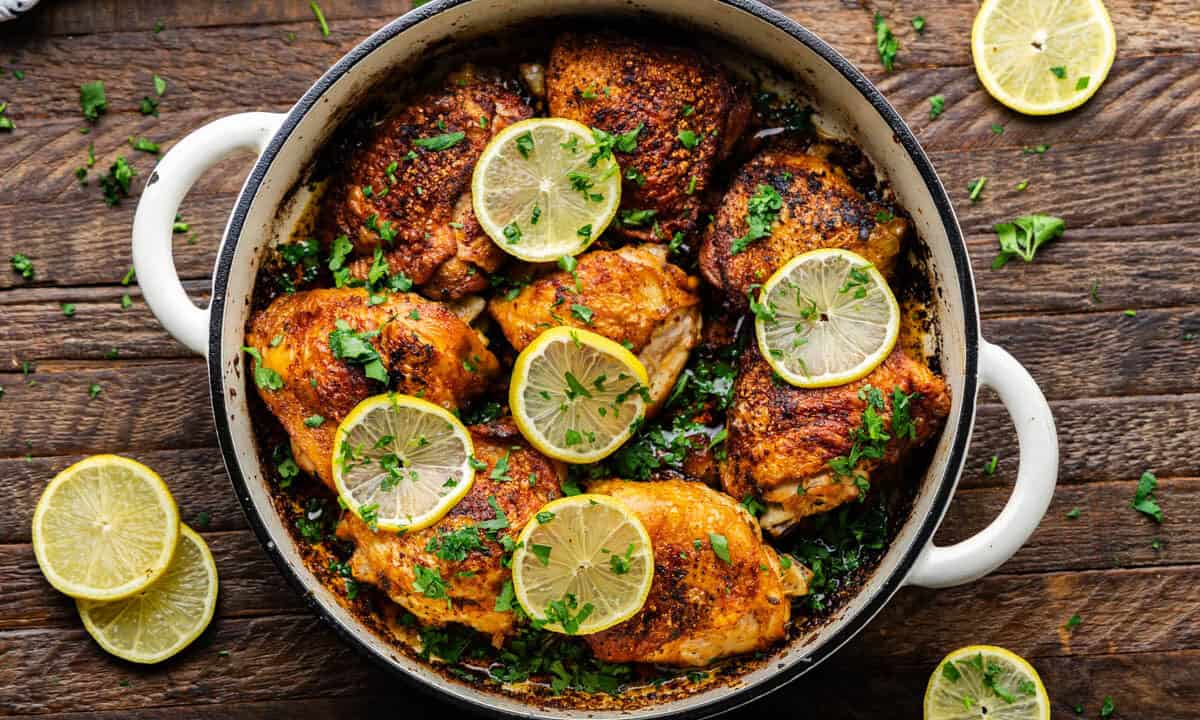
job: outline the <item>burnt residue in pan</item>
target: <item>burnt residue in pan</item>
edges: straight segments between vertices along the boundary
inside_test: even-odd
[[[694,694],[697,690],[736,683],[744,674],[779,660],[766,655],[737,658],[698,670],[598,663],[579,639],[527,629],[498,651],[485,637],[463,627],[421,628],[413,617],[376,589],[353,580],[347,561],[353,548],[333,535],[341,509],[327,487],[298,470],[282,427],[253,390],[247,393],[261,464],[269,479],[275,507],[307,566],[350,612],[408,656],[426,660],[448,680],[506,693],[545,707],[633,709]],[[788,642],[804,642],[832,620],[867,581],[908,516],[932,451],[922,451],[900,471],[872,481],[880,489],[865,503],[854,503],[806,521],[776,545],[808,565],[816,573],[810,595],[796,599]],[[573,469],[578,480],[610,473],[630,478],[685,477],[715,484],[715,457],[707,441],[721,433],[739,355],[750,335],[744,321],[707,312],[703,342],[684,371],[694,389],[600,469]],[[366,92],[344,117],[297,186],[318,192],[398,102],[465,62],[508,69],[510,77],[521,78],[520,65],[545,67],[547,46],[562,24],[540,24],[498,37],[482,37],[437,48],[421,65],[390,74]],[[894,195],[863,152],[851,142],[825,134],[819,114],[801,91],[790,95],[763,88],[763,76],[787,77],[757,59],[752,71],[740,73],[755,102],[751,123],[731,158],[725,161],[706,197],[706,214],[714,210],[733,171],[754,152],[782,135],[828,146],[831,162],[843,169],[855,188],[870,200],[894,204]],[[266,252],[256,280],[251,311],[261,310],[282,293],[333,284],[321,247],[313,237],[314,215],[310,207],[290,242]],[[939,371],[928,249],[917,239],[901,254],[896,283],[905,314],[904,347]],[[465,421],[486,421],[502,412],[503,386],[461,411]],[[672,261],[694,273],[700,232],[673,245]],[[493,352],[506,364],[517,354],[493,326],[487,331]],[[512,80],[540,116],[546,112],[538,90]],[[645,441],[649,432],[665,433],[676,454],[666,458],[662,443]],[[673,423],[683,416],[703,431],[685,435]],[[521,282],[521,276],[502,277],[500,289]],[[743,51],[724,50],[742,58]]]

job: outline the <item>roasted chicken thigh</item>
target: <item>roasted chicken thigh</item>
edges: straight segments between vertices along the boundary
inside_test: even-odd
[[[773,535],[781,534],[801,518],[829,511],[859,497],[862,490],[852,475],[868,480],[879,465],[895,465],[908,449],[921,445],[939,431],[951,407],[947,384],[923,364],[898,349],[864,379],[846,385],[815,389],[798,388],[777,380],[753,342],[743,354],[727,424],[726,459],[719,469],[724,490],[734,498],[758,497],[768,506],[760,519],[763,528]],[[849,457],[869,399],[865,393],[868,386],[879,391],[877,414],[889,436],[882,458],[861,460],[848,475],[836,473],[829,465],[835,458]],[[894,398],[897,391],[908,397],[907,414],[912,424],[911,437],[900,437],[894,425]]]
[[[723,657],[765,649],[784,636],[791,609],[789,596],[807,593],[807,579],[799,565],[789,560],[785,569],[775,551],[763,541],[757,522],[733,499],[698,482],[674,480],[643,482],[604,480],[589,484],[588,491],[612,496],[632,510],[646,528],[654,549],[655,575],[646,603],[636,616],[609,629],[585,637],[597,658],[607,662],[632,662],[684,666],[701,666]]]
[[[512,298],[498,297],[491,300],[488,309],[513,347],[520,351],[546,329],[561,325],[585,328],[625,345],[643,362],[650,377],[650,396],[656,408],[666,397],[698,341],[701,329],[699,280],[667,261],[665,245],[626,246],[614,251],[597,250],[579,256],[573,272],[558,271],[535,280]]]
[[[334,178],[323,198],[318,230],[328,248],[338,235],[347,237],[357,255],[349,264],[353,277],[368,278],[378,248],[389,275],[404,274],[429,298],[454,299],[488,288],[488,273],[496,271],[507,257],[480,228],[473,213],[469,184],[474,165],[494,134],[512,123],[532,116],[532,111],[517,92],[500,80],[469,66],[448,76],[443,86],[414,99],[381,123],[348,160],[344,171]]]
[[[671,239],[676,232],[687,233],[697,227],[703,191],[709,186],[715,164],[731,150],[749,118],[750,107],[747,95],[737,92],[720,68],[696,51],[615,34],[567,32],[556,38],[545,77],[550,115],[572,119],[612,135],[634,137],[635,143],[616,145],[617,156],[624,173],[621,215],[609,231],[644,241]]]
[[[795,141],[785,141],[761,152],[739,170],[703,240],[700,251],[700,267],[705,278],[723,293],[727,308],[744,312],[748,306],[746,295],[753,285],[765,282],[776,270],[801,253],[823,248],[840,248],[859,253],[890,279],[909,221],[893,216],[887,207],[867,200],[856,190],[842,170],[828,162],[824,146],[807,147]],[[749,215],[757,203],[766,204],[775,196],[779,198],[777,218],[771,222],[766,236],[751,240]]]
[[[280,296],[252,318],[245,342],[261,356],[261,367],[277,374],[282,386],[275,388],[257,382],[260,396],[288,432],[296,464],[332,487],[331,454],[336,426],[359,402],[372,395],[390,390],[419,396],[450,409],[484,391],[499,369],[498,361],[487,348],[481,336],[445,306],[410,293],[386,295],[381,303],[372,304],[366,289],[316,289]],[[389,383],[368,378],[362,361],[372,352],[377,355],[388,375]],[[314,416],[324,419],[315,426],[306,420]]]
[[[512,575],[502,561],[505,555],[501,538],[514,539],[543,504],[559,496],[565,472],[563,464],[550,460],[529,447],[510,420],[469,427],[476,458],[487,467],[476,472],[475,481],[467,495],[433,526],[406,534],[372,531],[355,513],[345,513],[337,531],[340,538],[354,541],[356,548],[349,562],[354,579],[376,586],[418,618],[423,625],[440,626],[453,621],[491,636],[496,644],[513,631],[517,616],[511,608],[498,610],[497,603]]]

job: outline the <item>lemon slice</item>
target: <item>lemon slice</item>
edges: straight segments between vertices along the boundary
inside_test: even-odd
[[[527,262],[546,262],[583,251],[612,222],[621,201],[621,171],[612,154],[612,139],[601,143],[585,125],[563,118],[536,118],[516,123],[502,130],[488,143],[475,167],[472,182],[472,197],[476,217],[487,234],[505,251]]]
[[[1047,720],[1051,717],[1050,702],[1045,688],[1036,671],[1024,659],[1005,649],[996,646],[978,645],[958,649],[946,656],[932,674],[924,699],[924,720]]]
[[[514,365],[508,398],[514,419],[525,438],[543,454],[571,463],[590,463],[599,461],[619,448],[628,438],[644,415],[648,394],[648,375],[642,363],[621,345],[590,331],[566,327],[557,327],[544,332],[522,351]]]
[[[398,394],[384,394],[368,398],[355,407],[340,424],[335,435],[332,468],[338,493],[345,505],[372,528],[393,531],[422,529],[436,522],[465,496],[474,481],[473,445],[468,431],[456,417],[442,407],[416,397]]]
[[[513,585],[516,596],[522,607],[538,625],[555,632],[570,634],[590,634],[606,629],[635,615],[645,603],[653,580],[654,560],[650,539],[640,520],[623,504],[606,495],[583,494],[556,500],[545,505],[522,531],[512,561]]]
[[[848,383],[864,377],[886,359],[897,341],[900,327],[900,308],[885,279],[865,258],[846,250],[822,249],[799,255],[777,271],[762,287],[755,308],[755,328],[761,353],[778,375],[792,385],[809,388],[834,386]]]
[[[218,592],[218,576],[212,554],[203,539],[185,525],[180,527],[180,538],[174,555],[165,573],[147,588],[126,599],[110,602],[77,600],[77,609],[87,630],[104,650],[123,659],[139,663],[156,663],[173,656],[185,648],[203,632],[213,618]]]
[[[35,509],[32,524],[32,542],[39,566],[50,584],[71,597],[107,601],[125,598],[147,587],[167,570],[179,538],[179,517],[176,504],[163,480],[152,469],[127,458],[111,455],[96,455],[76,463],[59,473],[46,487]]]
[[[1116,51],[1115,31],[1102,0],[1057,0],[1053,2],[1031,2],[1027,0],[984,0],[978,12],[972,29],[972,52],[977,76],[991,96],[1008,107],[1027,115],[1047,115],[1065,112],[1085,103],[1100,87],[1112,66]]]

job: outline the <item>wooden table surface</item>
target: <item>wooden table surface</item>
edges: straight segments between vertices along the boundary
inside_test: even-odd
[[[381,711],[407,718],[432,717],[449,709],[373,669],[306,609],[261,550],[234,498],[216,446],[203,362],[165,334],[125,277],[136,197],[155,160],[127,146],[130,135],[169,144],[208,120],[241,110],[285,110],[341,54],[408,6],[408,0],[323,0],[333,35],[323,40],[306,0],[45,0],[35,13],[0,28],[0,95],[17,130],[0,134],[0,254],[24,253],[35,262],[36,278],[28,282],[5,266],[0,278],[0,485],[0,713],[111,718],[347,717]],[[1061,441],[1060,486],[1048,515],[1028,545],[996,573],[971,585],[943,591],[903,590],[871,625],[827,664],[748,711],[828,718],[917,718],[928,673],[946,651],[971,643],[1002,644],[1030,659],[1046,681],[1058,717],[1098,717],[1104,696],[1114,698],[1117,718],[1200,718],[1200,530],[1200,219],[1200,5],[1194,0],[1107,0],[1120,39],[1117,63],[1097,96],[1079,111],[1046,121],[1020,117],[989,99],[975,79],[967,42],[976,4],[965,0],[791,0],[774,4],[820,34],[867,73],[915,129],[949,188],[968,238],[981,300],[984,336],[1010,350],[1036,377],[1054,409]],[[70,602],[41,579],[30,545],[30,515],[45,482],[80,457],[101,451],[131,455],[159,470],[176,494],[185,521],[202,527],[220,568],[221,600],[213,626],[186,652],[159,667],[138,667],[107,656],[87,637]],[[1014,432],[994,396],[985,395],[961,487],[938,538],[947,543],[983,527],[1006,501],[1016,469]],[[190,293],[204,299],[218,239],[251,158],[223,162],[190,195],[181,210],[193,233],[176,235],[175,261]],[[997,247],[992,225],[1034,211],[1065,217],[1068,234],[1029,263],[989,269]],[[133,196],[111,210],[103,204],[96,179],[122,154],[138,169]],[[901,45],[895,73],[882,72],[870,21],[876,6],[888,17]],[[82,134],[78,85],[102,79],[110,108],[90,134]],[[1157,472],[1165,521],[1159,526],[1129,505],[1144,470]],[[153,93],[153,73],[169,81],[157,119],[138,113],[139,100]],[[97,160],[85,188],[74,178],[92,142]],[[965,186],[980,175],[989,178],[979,202],[969,202]],[[945,95],[946,113],[931,122],[927,97]],[[987,477],[981,467],[995,453],[999,471]],[[928,21],[919,37],[909,23],[916,14]],[[1043,155],[1022,154],[1022,147],[1050,144]],[[1063,626],[1074,613],[1083,620],[1072,632]],[[60,303],[75,304],[74,317],[64,317]]]

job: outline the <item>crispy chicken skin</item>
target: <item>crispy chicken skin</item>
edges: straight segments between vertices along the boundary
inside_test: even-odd
[[[784,636],[790,613],[789,590],[776,552],[763,541],[757,522],[731,498],[698,482],[671,480],[640,482],[605,480],[589,484],[588,491],[612,496],[630,508],[644,524],[652,542],[655,559],[655,574],[648,598],[640,613],[623,623],[585,638],[598,659],[608,662],[632,662],[697,667],[727,656],[765,649]],[[709,533],[720,533],[728,543],[729,563],[716,556]]]
[[[595,250],[578,257],[574,276],[561,270],[536,279],[511,300],[498,296],[489,302],[489,311],[514,349],[522,350],[547,328],[563,325],[587,329],[627,346],[645,365],[651,381],[650,394],[655,407],[665,399],[699,339],[701,328],[699,280],[666,260],[666,248],[660,245],[625,246],[613,251]],[[591,322],[586,322],[571,308],[578,304],[591,311]]]
[[[559,486],[565,476],[565,467],[530,448],[509,419],[469,428],[477,458],[488,466],[477,472],[470,492],[434,526],[410,533],[374,532],[353,513],[345,513],[336,533],[340,538],[353,541],[356,548],[349,562],[354,579],[377,586],[426,625],[441,626],[452,621],[492,636],[496,645],[514,629],[516,614],[511,611],[496,612],[495,605],[506,581],[511,579],[511,571],[500,563],[504,553],[497,539],[503,535],[514,539],[543,504],[559,496]],[[476,528],[480,548],[452,553],[443,536],[498,517],[488,498],[493,496],[510,523],[493,538]],[[447,598],[431,599],[413,587],[417,565],[437,571],[445,585]],[[508,455],[508,481],[490,477],[498,461]]]
[[[374,249],[382,246],[390,274],[405,273],[427,297],[452,300],[488,288],[488,273],[498,270],[506,256],[481,229],[473,214],[469,184],[475,163],[493,135],[511,123],[531,117],[533,112],[517,93],[499,81],[469,66],[447,77],[443,87],[418,97],[384,121],[347,161],[346,169],[333,180],[324,198],[318,228],[327,247],[337,235],[345,235],[353,243],[357,258],[349,266],[354,277],[365,278],[373,261]],[[421,147],[415,141],[460,132],[466,135],[460,142],[444,149]]]
[[[626,176],[622,191],[622,210],[653,210],[660,233],[655,237],[652,222],[635,227],[614,227],[609,230],[642,241],[670,239],[675,232],[687,233],[695,228],[700,213],[702,192],[709,186],[714,165],[730,151],[746,125],[751,108],[746,93],[739,93],[718,67],[696,51],[609,33],[567,33],[556,38],[545,77],[550,115],[568,118],[613,134],[629,133],[641,126],[634,153],[616,155]],[[688,149],[680,139],[681,132],[691,145],[691,132],[699,143]],[[630,179],[635,169],[644,181]]]
[[[943,380],[924,365],[897,349],[863,380],[831,388],[801,389],[773,379],[770,366],[759,353],[755,343],[750,343],[741,359],[732,407],[727,419],[727,461],[720,467],[724,491],[735,498],[758,495],[768,506],[760,521],[767,532],[779,535],[800,518],[825,512],[859,497],[859,490],[851,479],[837,479],[827,465],[831,459],[849,455],[853,443],[852,432],[859,427],[866,402],[858,392],[868,384],[881,391],[884,400],[883,425],[894,436],[887,444],[883,460],[862,460],[856,470],[867,478],[881,463],[896,464],[906,450],[928,441],[941,427],[950,409],[949,389]],[[915,426],[915,439],[897,439],[891,431],[893,389],[898,387],[903,393],[920,393],[910,404],[911,419]]]
[[[747,309],[746,294],[753,284],[763,283],[780,267],[799,254],[821,248],[841,248],[861,254],[890,279],[903,240],[908,231],[908,221],[898,216],[880,224],[878,213],[891,213],[888,207],[866,200],[851,184],[842,170],[825,160],[826,148],[819,145],[807,149],[795,142],[784,142],[761,152],[738,171],[700,247],[700,267],[705,278],[724,293],[726,306],[741,313]],[[733,254],[733,241],[748,234],[748,204],[760,185],[768,185],[780,194],[783,203],[769,236],[751,242],[741,253]]]
[[[477,331],[471,328],[445,306],[413,294],[390,294],[379,304],[370,307],[365,289],[315,289],[281,296],[252,318],[245,343],[261,353],[264,366],[277,372],[285,383],[280,390],[259,389],[259,394],[290,436],[294,459],[300,467],[332,487],[331,454],[336,426],[361,400],[389,389],[366,377],[362,368],[334,357],[329,338],[341,319],[357,332],[381,331],[371,342],[390,373],[392,391],[417,395],[451,409],[486,389],[488,381],[497,374],[500,366]],[[319,427],[309,427],[303,420],[315,414],[326,419]],[[464,367],[464,358],[474,358],[475,373]],[[247,357],[247,372],[252,361]]]

